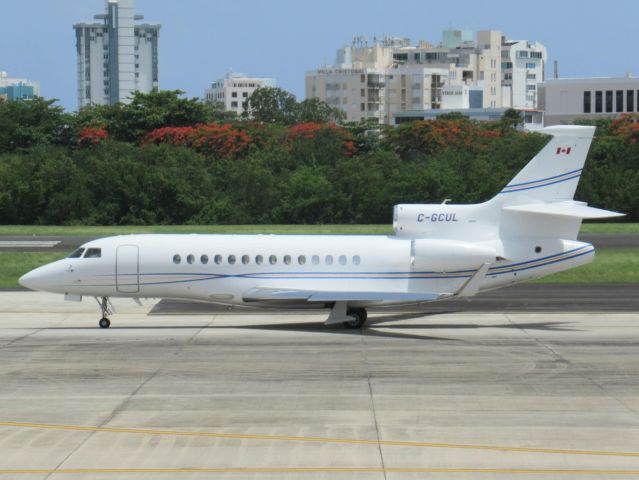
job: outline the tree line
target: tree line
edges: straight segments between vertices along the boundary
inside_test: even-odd
[[[284,90],[264,88],[248,99],[252,118],[240,118],[197,99],[186,99],[179,90],[136,94],[129,104],[87,107],[70,114],[53,101],[40,98],[23,102],[0,102],[0,222],[4,224],[151,224],[390,223],[394,203],[438,203],[448,198],[457,203],[481,202],[494,196],[549,139],[545,135],[517,130],[520,119],[512,112],[499,122],[476,122],[459,115],[441,115],[437,120],[412,122],[395,127],[344,122],[343,113],[316,99],[299,102]],[[639,221],[639,125],[633,116],[600,121],[576,197],[605,209],[627,212],[626,221]]]

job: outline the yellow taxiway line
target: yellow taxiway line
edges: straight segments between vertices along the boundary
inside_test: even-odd
[[[285,467],[227,468],[221,467],[219,468],[107,468],[65,469],[52,470],[48,469],[0,470],[0,475],[11,475],[34,474],[42,475],[53,474],[104,474],[113,473],[117,474],[180,473],[190,474],[197,473],[335,473],[466,473],[511,474],[562,475],[613,475],[634,476],[639,475],[639,470],[608,470],[586,469],[526,469],[506,468],[502,469],[494,468],[407,468],[355,467],[333,468],[311,467]]]
[[[0,427],[64,430],[96,432],[137,434],[160,436],[179,436],[236,439],[303,442],[394,446],[433,448],[481,450],[507,452],[519,452],[553,454],[628,457],[639,457],[639,452],[600,451],[594,450],[559,449],[548,448],[518,447],[491,445],[401,441],[316,437],[273,435],[243,434],[199,431],[183,431],[114,427],[97,427],[87,426],[13,422],[0,422]]]

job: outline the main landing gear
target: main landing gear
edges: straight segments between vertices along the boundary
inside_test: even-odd
[[[115,312],[113,306],[107,297],[103,297],[99,300],[98,297],[95,297],[98,304],[100,308],[102,317],[99,321],[99,328],[109,328],[111,323],[107,316]]]
[[[349,329],[357,329],[362,328],[367,318],[367,312],[365,308],[351,308],[347,310],[347,316],[355,317],[351,320],[343,322],[344,326]]]

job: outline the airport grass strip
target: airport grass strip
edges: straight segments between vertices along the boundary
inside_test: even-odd
[[[570,469],[500,468],[433,468],[369,467],[248,467],[219,467],[214,468],[111,468],[59,469],[55,470],[47,469],[26,469],[0,470],[0,475],[22,475],[26,474],[39,475],[64,474],[128,474],[171,473],[175,474],[214,473],[237,474],[260,473],[397,473],[426,473],[455,474],[462,473],[497,474],[574,475],[639,476],[639,470]]]
[[[602,456],[631,457],[639,457],[639,452],[622,452],[587,450],[541,448],[525,447],[515,447],[488,445],[401,441],[318,437],[242,434],[214,432],[163,430],[115,427],[101,427],[15,422],[0,422],[0,427],[82,431],[95,432],[139,434],[159,436],[178,436],[257,440],[282,441],[291,442],[329,443],[386,446],[396,446],[451,449],[482,450],[505,452],[516,452],[573,455]]]

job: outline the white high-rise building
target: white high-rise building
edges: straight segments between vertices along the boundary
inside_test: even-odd
[[[158,88],[158,48],[159,24],[137,24],[136,21],[143,20],[143,15],[134,15],[134,0],[105,0],[106,12],[95,16],[100,22],[75,24],[77,56],[78,106],[82,107],[94,104],[114,104],[118,102],[128,102],[135,91],[146,93]]]
[[[545,47],[538,42],[533,42],[514,40],[503,40],[502,45],[502,58],[503,94],[502,103],[504,107],[525,108],[538,108],[538,84],[544,81],[545,75],[545,66],[547,59],[547,52]]]
[[[243,113],[245,109],[245,103],[256,89],[262,87],[276,87],[276,81],[274,78],[250,77],[245,74],[236,72],[229,72],[225,76],[214,81],[209,88],[205,90],[205,97],[206,101],[212,104],[218,103],[223,105],[224,110],[236,112],[238,115]]]

